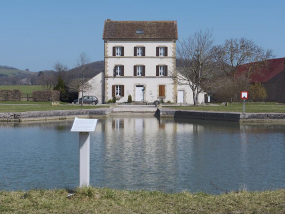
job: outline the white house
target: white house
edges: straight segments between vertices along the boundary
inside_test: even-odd
[[[105,65],[103,90],[94,93],[102,102],[106,102],[114,97],[119,98],[118,102],[127,102],[129,94],[134,101],[152,102],[156,100],[184,103],[193,103],[192,92],[189,86],[180,86],[175,83],[172,78],[172,72],[176,72],[176,42],[178,38],[177,21],[112,21],[109,19],[105,21],[103,34],[104,46],[104,57]],[[98,83],[103,76],[95,77]],[[90,91],[94,92],[95,88]],[[90,82],[92,85],[92,78]]]

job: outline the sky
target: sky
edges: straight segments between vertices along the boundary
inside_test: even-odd
[[[76,67],[80,54],[84,52],[89,56],[91,62],[104,60],[104,43],[102,39],[104,23],[106,19],[118,21],[144,21],[177,20],[178,30],[178,40],[182,40],[201,30],[211,30],[216,45],[223,44],[226,39],[244,37],[251,40],[264,49],[272,49],[276,58],[285,57],[285,18],[284,14],[285,6],[285,0],[157,0],[104,0],[100,1],[92,0],[0,0],[0,64],[17,68],[23,70],[37,71],[53,69],[55,63],[59,62],[70,68]]]

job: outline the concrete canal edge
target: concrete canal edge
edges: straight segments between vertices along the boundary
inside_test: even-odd
[[[153,106],[146,107],[144,106],[131,106],[127,107],[120,107],[102,108],[92,109],[70,110],[41,111],[22,112],[12,113],[0,113],[0,122],[14,122],[37,121],[45,121],[52,120],[50,121],[61,120],[70,120],[76,117],[95,118],[103,118],[111,116],[120,115],[125,115],[134,116],[138,115],[143,116],[153,116],[160,118],[167,118],[192,119],[212,120],[227,121],[232,121],[250,123],[260,123],[264,122],[271,123],[280,123],[285,124],[285,114],[279,113],[244,113],[246,114],[235,112],[213,112],[195,111],[179,110],[164,108],[157,108]]]
[[[249,113],[227,112],[210,112],[198,111],[176,110],[170,109],[158,108],[155,114],[156,117],[163,118],[169,118],[190,119],[215,120],[228,121],[244,122],[248,123],[262,122],[283,123],[285,124],[285,114],[283,113]]]
[[[95,118],[107,117],[111,114],[112,110],[112,108],[100,108],[96,109],[92,109],[70,110],[66,110],[44,111],[34,111],[28,112],[6,113],[0,113],[0,121],[3,122],[16,122],[33,121],[62,120],[74,119],[76,117],[85,117],[90,118],[97,117]]]

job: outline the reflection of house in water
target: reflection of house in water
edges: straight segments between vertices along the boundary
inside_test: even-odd
[[[112,122],[112,129],[117,129],[115,130],[122,128],[124,128],[124,120],[122,119],[115,118],[117,119],[113,119]]]
[[[134,118],[126,117],[124,118],[120,117],[115,118],[111,118],[104,120],[104,124],[101,124],[105,127],[102,129],[111,134],[115,130],[121,130],[122,134],[135,133],[146,133],[150,135],[156,134],[159,130],[165,132],[165,135],[172,135],[178,133],[187,133],[192,132],[196,133],[204,130],[204,126],[196,124],[186,123],[177,123],[172,119],[157,119],[152,117],[140,118]]]

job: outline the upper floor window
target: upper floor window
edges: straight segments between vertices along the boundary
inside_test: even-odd
[[[156,76],[167,76],[168,74],[167,70],[167,66],[165,65],[160,65],[156,66]]]
[[[124,56],[124,47],[113,47],[113,56]]]
[[[145,47],[134,47],[134,56],[145,56]]]
[[[118,65],[119,66],[115,66],[114,69],[114,76],[124,76],[124,66]]]
[[[156,47],[156,56],[167,56],[168,54],[168,48],[166,47]]]
[[[134,66],[134,76],[145,76],[145,66],[143,65],[136,65],[138,66]]]

